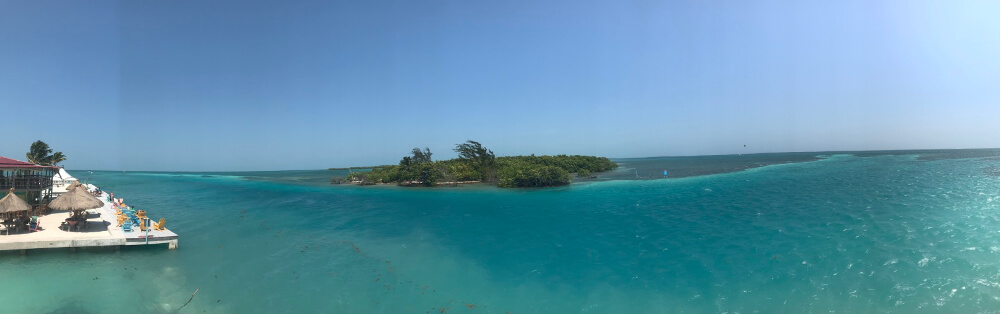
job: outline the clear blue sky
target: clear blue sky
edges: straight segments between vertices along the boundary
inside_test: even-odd
[[[500,155],[565,153],[626,157],[796,151],[1000,147],[1000,1],[510,1],[0,1],[0,105],[2,109],[0,155],[22,159],[30,143],[41,138],[69,158],[64,164],[71,169],[150,170],[258,170],[303,169],[395,163],[414,146],[430,147],[436,158],[454,158],[453,145],[471,139],[480,141]]]

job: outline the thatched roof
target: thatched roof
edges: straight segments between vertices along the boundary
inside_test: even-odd
[[[7,213],[31,210],[31,206],[22,199],[14,194],[14,190],[15,189],[11,188],[6,196],[0,199],[0,213]]]
[[[77,187],[78,187],[83,185],[78,181],[74,181],[73,183],[68,186],[67,185],[66,191],[69,191],[74,189]]]
[[[66,210],[79,211],[102,207],[104,203],[89,193],[86,188],[75,188],[61,195],[48,204],[48,208],[59,210]]]

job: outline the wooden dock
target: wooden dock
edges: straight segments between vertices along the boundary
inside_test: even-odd
[[[167,229],[162,231],[152,230],[146,231],[140,231],[135,226],[131,232],[124,232],[121,227],[116,226],[117,222],[115,212],[106,193],[101,198],[105,205],[100,208],[89,210],[90,216],[87,222],[87,227],[77,231],[66,231],[59,229],[60,224],[72,214],[67,211],[56,211],[38,218],[41,230],[32,232],[26,231],[9,234],[4,230],[0,229],[0,251],[28,250],[35,249],[69,248],[73,251],[77,248],[100,247],[114,247],[140,245],[152,245],[167,244],[168,249],[176,249],[178,245],[178,235]]]

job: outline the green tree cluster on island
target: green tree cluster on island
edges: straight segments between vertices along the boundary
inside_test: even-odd
[[[401,185],[435,186],[440,182],[461,182],[476,181],[494,184],[500,187],[549,187],[569,184],[571,180],[570,173],[577,173],[579,177],[587,177],[593,172],[602,172],[617,168],[617,164],[604,157],[569,155],[543,156],[520,156],[496,157],[494,153],[477,142],[470,140],[461,144],[457,144],[454,150],[460,157],[450,160],[432,161],[430,149],[413,148],[411,156],[403,157],[398,166],[383,166],[375,167],[366,172],[355,172],[348,175],[343,181],[358,182],[363,185],[395,183]],[[337,177],[330,182],[342,182]]]

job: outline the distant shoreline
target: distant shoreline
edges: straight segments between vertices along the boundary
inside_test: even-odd
[[[845,154],[864,158],[893,155],[913,155],[912,160],[921,162],[948,159],[986,158],[1000,160],[1000,149],[970,149],[964,150],[880,151],[856,152],[835,152],[775,153],[735,155],[669,157],[619,158],[612,160],[621,166],[617,169],[595,174],[598,178],[584,178],[574,177],[572,183],[649,180],[686,178],[738,172],[767,166],[819,160],[825,155]],[[124,173],[120,171],[107,171],[69,170],[71,174],[83,180],[90,179],[91,182],[101,182],[102,177],[123,175],[160,177],[155,180],[216,180],[223,179],[265,182],[276,184],[318,187],[331,187],[330,177],[347,175],[348,171],[331,171],[323,169],[307,170],[259,171],[227,172],[174,172],[140,171]],[[444,186],[459,189],[467,188],[480,189],[494,186],[486,183],[465,183],[453,185],[449,184]],[[356,185],[345,181],[343,187]],[[378,184],[384,187],[394,186],[397,184]],[[663,176],[663,170],[668,170],[669,176]],[[987,169],[993,173],[1000,173],[994,169]],[[440,180],[444,183],[453,180]]]

